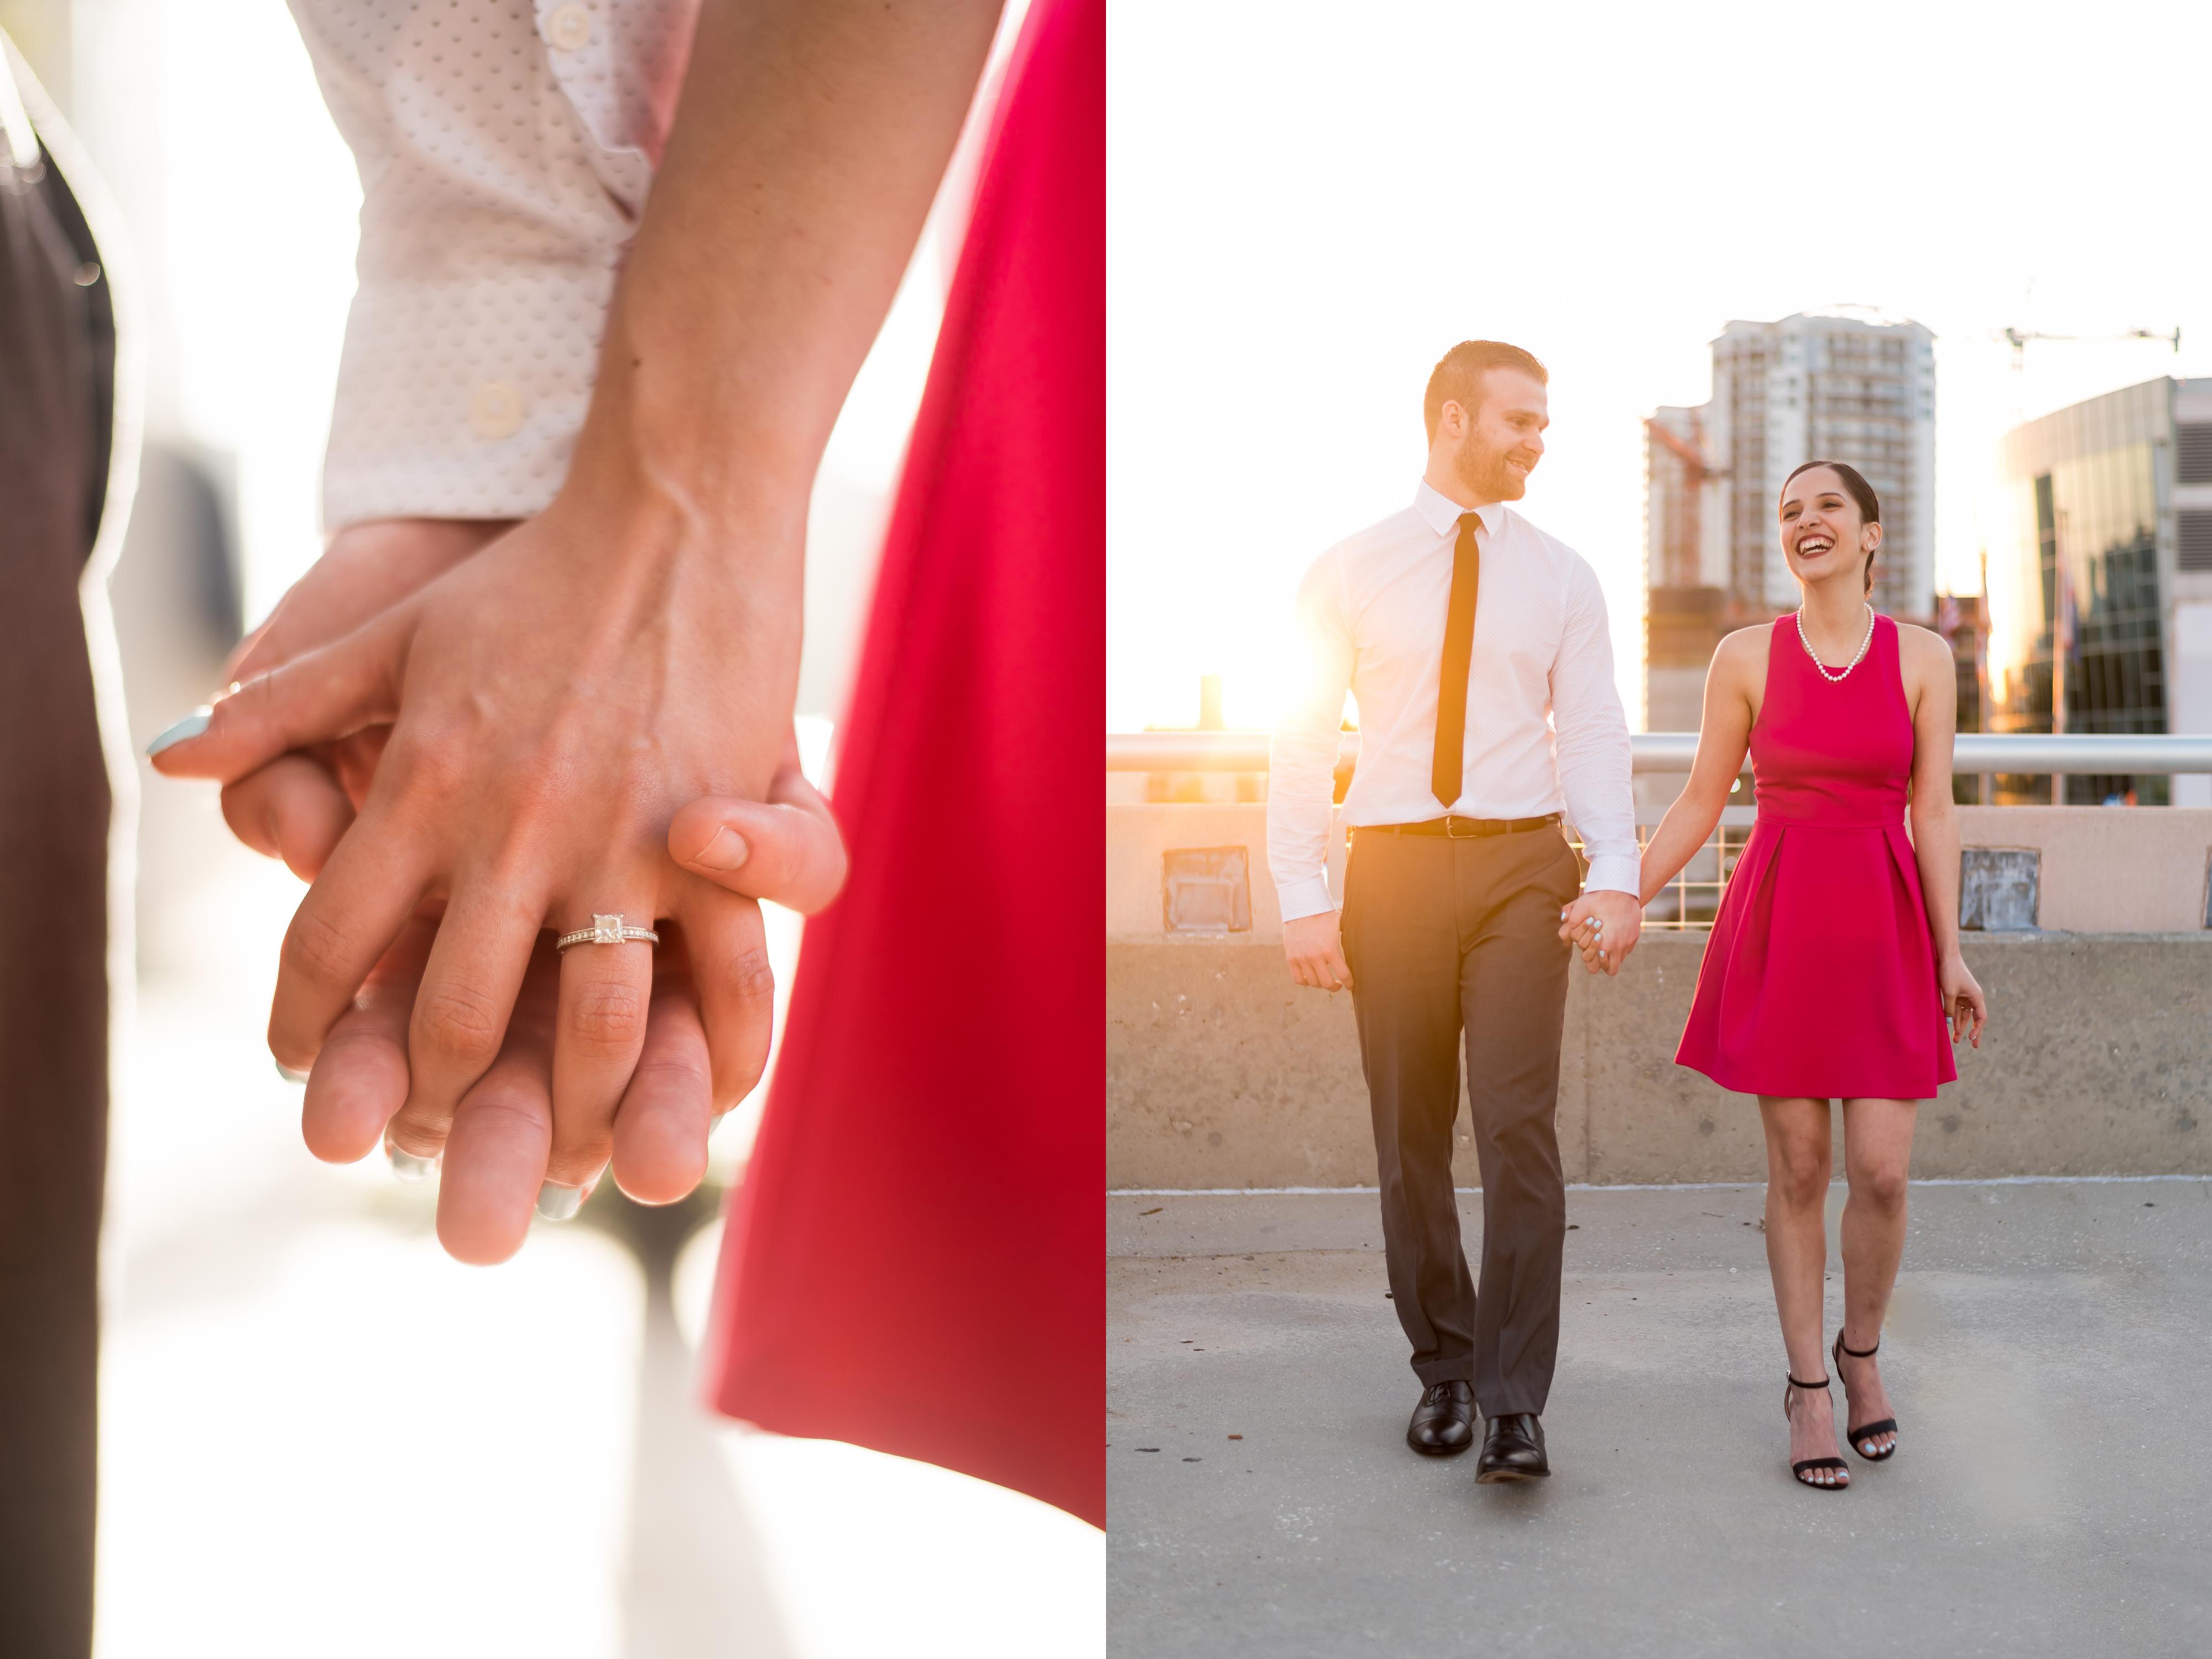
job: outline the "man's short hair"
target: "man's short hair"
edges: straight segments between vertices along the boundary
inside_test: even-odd
[[[1501,341],[1474,340],[1456,343],[1435,365],[1428,381],[1423,406],[1428,441],[1433,444],[1445,401],[1458,402],[1472,416],[1480,409],[1486,373],[1495,368],[1509,368],[1525,373],[1541,384],[1548,384],[1548,371],[1531,352]]]

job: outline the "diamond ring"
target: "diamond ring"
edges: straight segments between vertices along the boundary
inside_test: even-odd
[[[625,925],[622,914],[601,915],[594,913],[591,927],[578,930],[562,935],[556,940],[556,949],[561,951],[580,944],[618,944],[628,941],[657,944],[660,936],[650,928]]]

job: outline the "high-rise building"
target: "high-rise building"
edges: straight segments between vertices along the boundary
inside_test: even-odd
[[[1873,598],[1877,609],[1894,616],[1924,619],[1934,609],[1935,447],[1933,335],[1918,323],[1875,324],[1846,317],[1798,314],[1773,323],[1730,321],[1713,344],[1713,398],[1706,416],[1713,453],[1724,472],[1727,586],[1746,599],[1776,610],[1795,606],[1799,596],[1780,549],[1775,509],[1784,481],[1801,463],[1815,459],[1840,460],[1863,472],[1882,501],[1884,540]]]
[[[2000,732],[2212,732],[2212,380],[2160,378],[2067,407],[2014,428],[1999,447],[1999,507],[1989,547],[1990,729]],[[2131,792],[2144,804],[2169,799],[2166,778],[2069,777],[2064,799],[2089,804]],[[2212,805],[2212,778],[2185,775],[2173,780],[2172,800]],[[2001,779],[1999,799],[2049,799],[2043,779]]]
[[[1655,730],[1695,728],[1705,671],[1722,633],[1794,607],[1800,598],[1781,550],[1775,510],[1784,481],[1800,465],[1813,459],[1844,461],[1865,475],[1882,502],[1884,538],[1872,599],[1882,612],[1920,621],[1934,615],[1934,368],[1931,331],[1916,322],[1875,323],[1844,316],[1797,314],[1775,322],[1730,321],[1713,343],[1712,399],[1698,408],[1660,408],[1646,422],[1647,727]]]

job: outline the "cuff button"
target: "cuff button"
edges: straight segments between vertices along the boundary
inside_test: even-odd
[[[586,45],[591,38],[592,28],[590,15],[583,5],[571,3],[562,5],[550,13],[546,21],[547,37],[553,46],[563,52],[574,52]]]
[[[468,412],[471,428],[479,438],[499,441],[513,435],[521,426],[526,410],[522,393],[510,383],[495,380],[480,385],[471,396]]]

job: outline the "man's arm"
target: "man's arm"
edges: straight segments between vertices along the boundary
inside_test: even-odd
[[[1563,915],[1561,934],[1588,948],[1606,971],[1615,974],[1639,936],[1643,912],[1637,899],[1639,870],[1631,778],[1632,748],[1614,679],[1606,607],[1594,573],[1577,559],[1570,579],[1566,620],[1551,681],[1558,765],[1569,816],[1582,836],[1589,866],[1583,894]]]
[[[217,704],[204,732],[162,744],[162,771],[234,781],[289,750],[397,721],[362,813],[319,875],[289,931],[270,1023],[272,1052],[304,1071],[427,890],[448,899],[410,1023],[408,1101],[392,1125],[395,1145],[447,1123],[497,1057],[541,926],[568,931],[602,911],[673,919],[684,932],[712,1046],[714,1105],[731,1104],[757,1080],[767,1030],[756,1016],[763,966],[740,900],[674,868],[665,848],[670,819],[701,794],[762,799],[787,735],[798,659],[799,566],[808,489],[830,427],[894,293],[969,103],[997,15],[995,0],[917,5],[866,0],[707,0],[665,165],[608,320],[593,401],[566,484],[548,509],[347,639],[293,660]],[[572,951],[560,963],[550,1145],[520,1148],[497,1182],[523,1218],[538,1182],[576,1188],[604,1169],[643,1040],[652,958],[626,947]]]
[[[1327,878],[1328,842],[1343,706],[1353,666],[1353,649],[1342,601],[1340,559],[1332,552],[1311,566],[1299,588],[1296,613],[1297,682],[1272,740],[1267,813],[1269,865],[1282,910],[1285,955],[1297,982],[1333,991],[1350,982]]]

